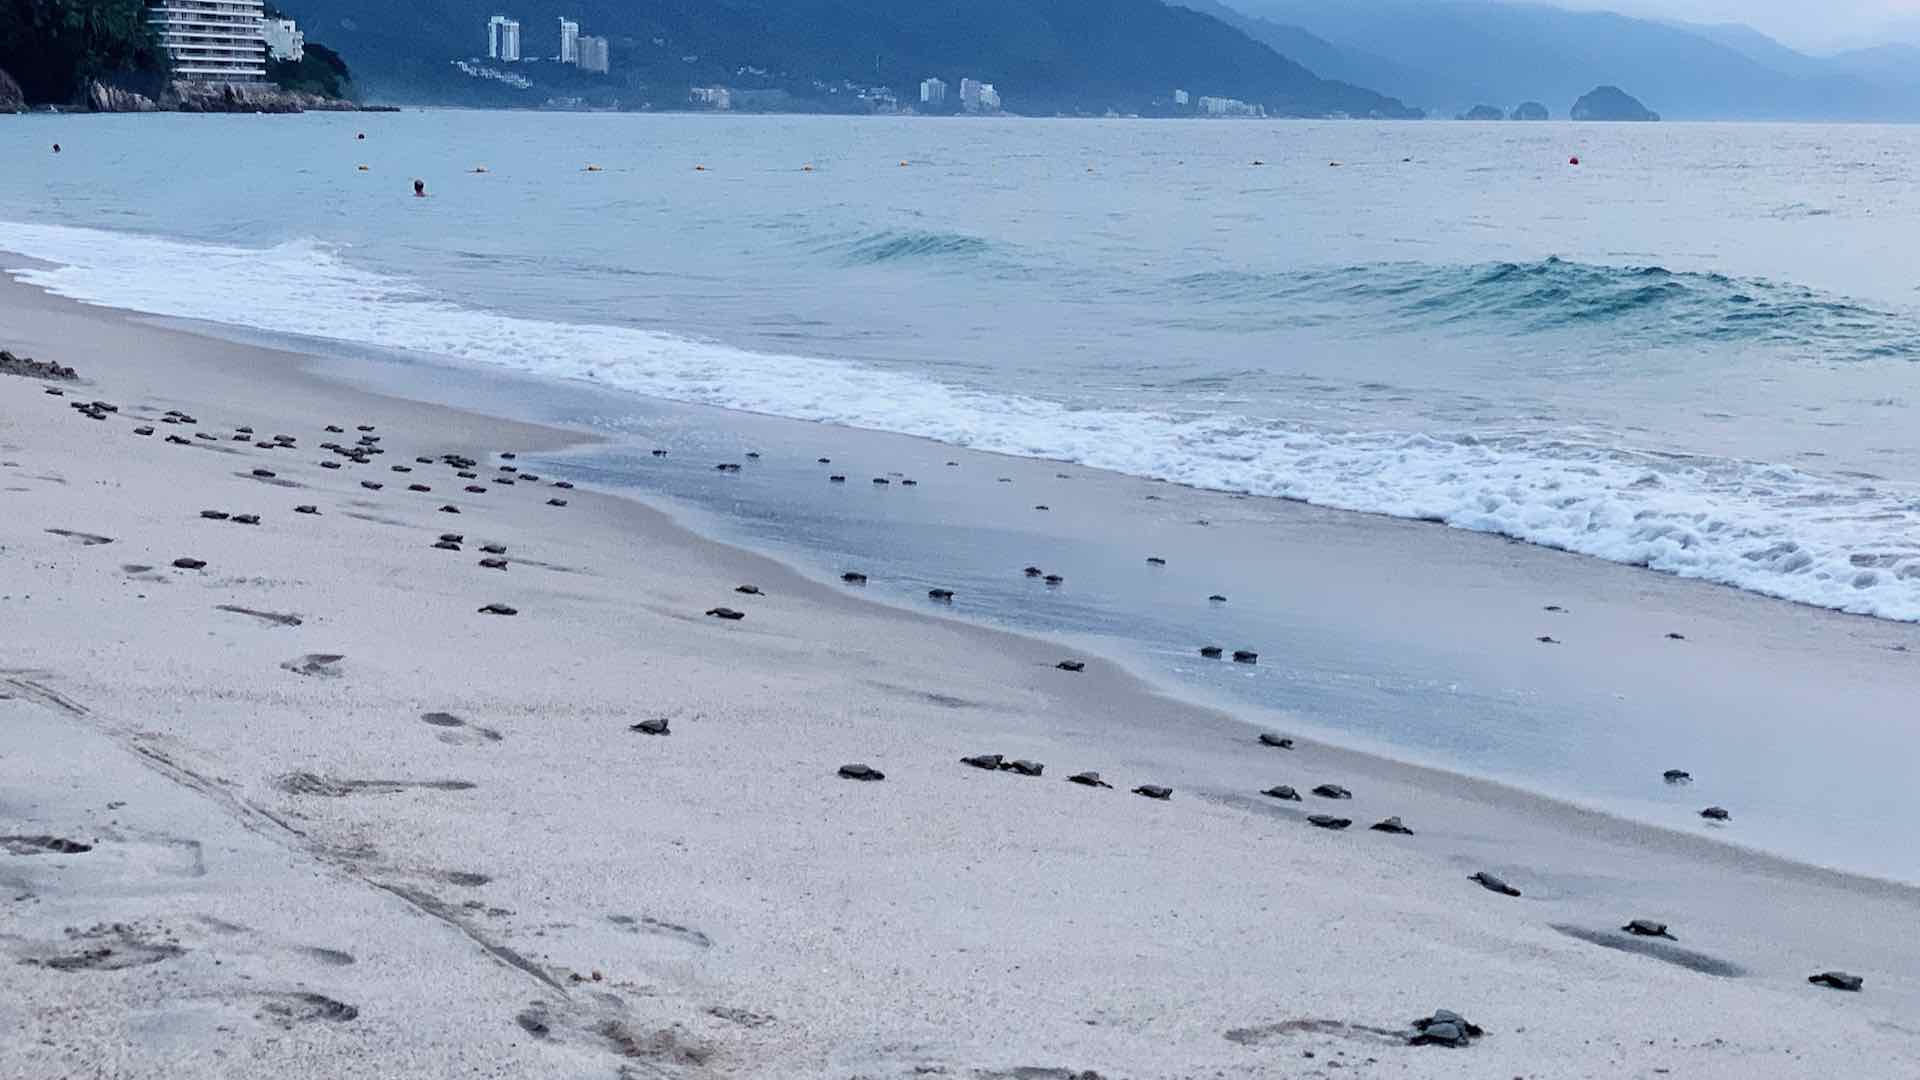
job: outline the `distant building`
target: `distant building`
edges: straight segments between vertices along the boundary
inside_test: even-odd
[[[269,56],[277,61],[298,62],[304,58],[304,33],[298,29],[295,19],[267,19],[263,24],[263,33]]]
[[[969,78],[963,78],[960,85],[960,98],[962,107],[965,111],[974,113],[987,112],[997,112],[1000,107],[1000,97],[992,84],[982,82]]]
[[[1264,106],[1249,103],[1236,99],[1211,96],[1203,96],[1198,99],[1197,109],[1202,115],[1222,117],[1265,117]]]
[[[607,74],[610,69],[610,55],[608,38],[601,36],[580,36],[577,43],[578,51],[577,65],[581,71],[599,74]]]
[[[265,80],[266,45],[263,29],[263,0],[149,0],[147,20],[168,56],[175,76],[186,81],[225,82],[256,82]]]
[[[1173,92],[1173,100],[1175,105],[1183,107],[1189,106],[1191,102],[1191,97],[1188,91],[1181,89],[1175,89]]]
[[[557,59],[563,63],[578,63],[578,53],[579,25],[577,21],[561,17],[559,21],[560,35],[560,50]]]
[[[923,80],[920,86],[920,102],[925,105],[934,106],[943,106],[947,100],[948,86],[942,79],[935,77]]]
[[[489,21],[489,58],[510,62],[517,62],[521,59],[520,40],[520,26],[519,22],[504,15],[494,15]]]
[[[690,98],[693,103],[705,105],[713,109],[723,111],[730,110],[732,103],[731,91],[724,87],[707,87],[703,88],[693,88],[690,92]]]

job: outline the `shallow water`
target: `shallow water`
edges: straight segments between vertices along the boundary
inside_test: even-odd
[[[159,312],[441,355],[695,402],[888,430],[1214,488],[1445,522],[1857,613],[1920,620],[1920,444],[1914,303],[1920,133],[1906,127],[995,122],[418,112],[328,117],[34,117],[0,126],[0,246],[66,266],[29,277],[68,295]],[[408,197],[417,175],[432,197]]]

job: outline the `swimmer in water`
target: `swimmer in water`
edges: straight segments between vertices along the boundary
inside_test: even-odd
[[[426,197],[424,181],[417,179],[413,181],[414,196],[418,197]]]

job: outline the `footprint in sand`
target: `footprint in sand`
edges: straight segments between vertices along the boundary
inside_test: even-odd
[[[357,779],[335,779],[303,771],[282,775],[274,785],[287,794],[334,798],[360,794],[389,794],[414,789],[445,791],[464,791],[474,789],[477,785],[472,782],[457,780],[436,780],[414,781]]]

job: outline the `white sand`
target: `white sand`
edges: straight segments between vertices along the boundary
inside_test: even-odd
[[[609,496],[523,484],[469,497],[445,465],[414,465],[415,454],[470,453],[492,477],[491,452],[557,446],[576,436],[352,391],[306,374],[301,358],[168,330],[0,286],[0,347],[73,365],[119,415],[92,422],[30,380],[0,377],[0,832],[92,842],[91,852],[0,855],[0,1076],[1047,1076],[1020,1068],[1098,1070],[1103,1077],[1920,1076],[1920,899],[1914,890],[1813,870],[1576,811],[1496,787],[1327,748],[1260,750],[1243,720],[1158,698],[1107,662],[1059,672],[1060,647],[868,604],[751,555],[694,538],[648,508]],[[1671,922],[1683,948],[1743,970],[1723,977],[1574,939],[1556,924],[1626,942],[1613,928],[1638,915]],[[1464,1051],[1403,1045],[1407,1022],[1439,1006],[1464,1012],[1489,1034]],[[370,465],[323,471],[318,443],[375,423],[388,453]],[[131,432],[169,408],[187,411],[222,442],[178,447]],[[1255,794],[1270,783],[1351,786],[1353,802],[1274,803]],[[956,762],[981,751],[1044,760],[1045,778],[987,774]],[[292,793],[294,772],[332,780],[473,785]],[[1811,988],[1805,976],[1832,967],[1867,977],[1859,995]],[[292,452],[225,440],[237,424],[299,438]],[[1499,872],[1527,895],[1509,900],[1466,880],[1477,869]],[[342,654],[331,678],[281,666],[307,654]],[[1344,834],[1306,828],[1304,812],[1337,812],[1358,822]],[[879,785],[835,778],[850,760],[886,770]],[[200,520],[202,508],[262,515],[258,527]],[[1420,833],[1392,838],[1363,827],[1394,813]],[[219,604],[300,616],[298,627],[219,610]],[[505,573],[476,566],[491,541],[516,560]],[[1090,767],[1118,785],[1104,792],[1062,782]],[[1126,793],[1150,781],[1177,788],[1167,804]],[[665,739],[626,730],[652,716],[673,720]],[[442,530],[466,534],[459,554],[430,546]],[[739,624],[703,617],[716,604],[748,612]],[[511,619],[475,612],[493,601],[520,609]],[[457,714],[460,728],[422,722],[432,710]],[[48,528],[113,538],[91,546]],[[297,488],[251,478],[263,466]]]

